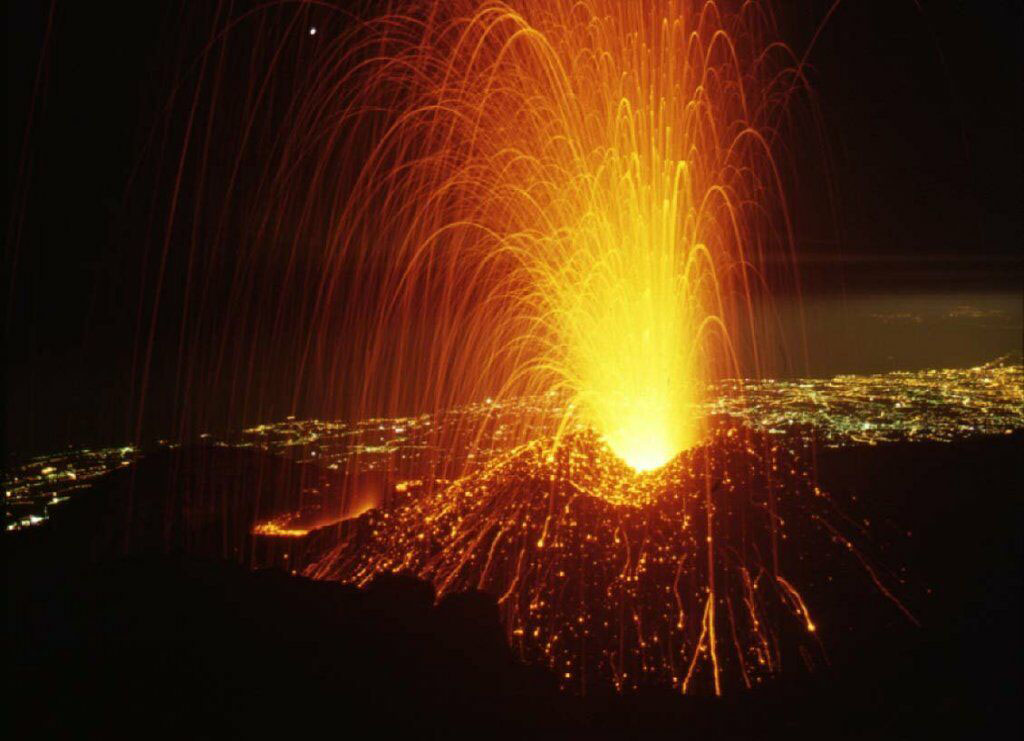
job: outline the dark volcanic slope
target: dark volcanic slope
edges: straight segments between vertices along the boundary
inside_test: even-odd
[[[45,550],[60,549],[60,557],[76,560],[104,558],[120,554],[182,552],[247,562],[252,543],[249,534],[255,522],[301,508],[304,489],[319,482],[325,475],[321,469],[255,450],[208,445],[160,450],[146,455],[130,467],[119,468],[97,480],[89,489],[55,508],[46,524],[16,534],[24,549],[37,542],[45,543]]]
[[[872,533],[887,563],[905,566],[906,600],[921,623],[919,628],[877,609],[848,591],[838,602],[846,628],[830,650],[837,670],[848,682],[863,678],[864,685],[850,692],[867,692],[865,706],[899,714],[946,734],[962,728],[965,735],[981,734],[981,729],[1020,726],[1016,711],[1021,693],[1021,632],[1024,550],[1024,432],[1005,436],[970,440],[954,444],[930,443],[898,444],[822,452],[818,460],[820,482],[839,499],[852,500],[858,517],[870,519]]]
[[[404,726],[421,737],[448,737],[453,726],[481,737],[554,735],[625,738],[644,732],[751,738],[939,738],[979,736],[1014,727],[1020,686],[1021,435],[949,445],[896,445],[822,452],[817,460],[821,482],[840,497],[856,493],[854,518],[868,517],[889,560],[907,562],[907,601],[922,624],[915,628],[883,599],[863,599],[864,573],[852,567],[818,589],[810,589],[808,600],[836,605],[817,614],[823,631],[843,630],[843,640],[829,642],[830,664],[803,678],[781,678],[723,700],[689,700],[654,690],[631,694],[575,698],[556,692],[552,675],[518,666],[505,646],[494,600],[478,593],[451,595],[435,607],[430,586],[402,577],[385,577],[362,590],[271,573],[254,573],[222,562],[157,556],[115,562],[102,555],[96,564],[40,556],[65,552],[53,531],[32,543],[8,536],[8,597],[10,737],[28,727],[80,736],[117,734],[282,737],[317,731],[346,736],[359,728]]]
[[[808,447],[801,438],[778,438],[732,425],[714,429],[705,443],[655,471],[638,474],[621,462],[593,431],[568,433],[554,449],[550,441],[538,440],[490,460],[485,467],[445,488],[409,496],[340,529],[339,543],[306,572],[316,577],[361,585],[378,574],[404,569],[432,583],[440,594],[478,588],[498,599],[505,627],[519,658],[552,668],[564,689],[583,694],[610,687],[623,690],[660,686],[691,694],[711,694],[756,686],[789,664],[793,669],[820,662],[819,639],[793,574],[807,569],[801,560],[835,548],[822,522],[829,502],[813,485]]]

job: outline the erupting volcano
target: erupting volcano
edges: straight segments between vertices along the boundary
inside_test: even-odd
[[[1024,438],[1019,153],[1022,118],[1004,91],[1020,88],[1020,12],[1008,3],[737,0],[166,0],[113,4],[10,0],[7,335],[4,465],[13,718],[44,737],[142,735],[156,722],[168,735],[281,739],[368,727],[387,737],[659,737],[670,732],[718,738],[994,736],[1017,719],[1021,457]]]
[[[528,658],[543,653],[571,685],[584,672],[591,646],[599,647],[592,671],[622,688],[655,678],[687,691],[708,664],[708,688],[720,693],[722,663],[734,665],[746,686],[778,665],[773,616],[781,606],[814,629],[798,594],[779,571],[775,471],[783,466],[788,497],[810,496],[806,478],[767,441],[733,429],[682,459],[706,434],[699,411],[708,382],[724,376],[761,376],[772,334],[771,288],[791,279],[792,238],[775,151],[787,122],[786,104],[803,83],[799,60],[776,36],[772,12],[757,2],[728,13],[715,2],[534,1],[411,5],[406,12],[371,19],[337,43],[329,71],[315,77],[296,112],[278,180],[280,213],[297,207],[306,225],[311,202],[335,198],[316,294],[316,322],[302,355],[303,362],[336,370],[325,383],[339,389],[358,378],[360,418],[396,416],[400,411],[440,412],[472,399],[552,395],[566,400],[561,416],[520,418],[507,433],[521,447],[469,476],[445,454],[453,442],[437,434],[437,473],[456,484],[376,512],[309,574],[361,583],[377,572],[410,569],[445,591],[475,586],[500,596],[510,634]],[[350,187],[331,187],[339,167]],[[347,357],[334,344],[344,336]]]
[[[481,471],[449,486],[407,493],[393,506],[341,525],[338,545],[307,570],[308,576],[367,584],[379,573],[409,572],[436,585],[439,595],[478,588],[496,596],[514,646],[525,660],[551,666],[565,688],[582,691],[609,684],[620,690],[662,683],[683,691],[721,692],[724,686],[749,688],[779,669],[782,653],[817,655],[814,622],[800,594],[781,572],[779,549],[782,524],[790,514],[804,525],[817,522],[827,508],[807,472],[805,450],[791,451],[768,439],[730,426],[717,429],[708,443],[655,472],[636,474],[592,432],[569,433],[554,449],[545,441],[534,441],[488,463]]]

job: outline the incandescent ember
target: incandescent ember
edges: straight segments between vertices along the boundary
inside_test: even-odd
[[[565,689],[582,691],[610,684],[621,691],[651,684],[670,685],[682,692],[722,692],[726,686],[752,686],[778,670],[783,653],[818,654],[816,626],[786,568],[801,556],[784,545],[788,517],[817,528],[829,502],[812,481],[806,449],[738,426],[713,429],[707,442],[653,472],[637,474],[618,459],[594,432],[573,432],[558,442],[536,441],[517,448],[448,487],[409,492],[393,506],[373,511],[340,527],[340,543],[306,571],[312,577],[365,584],[382,572],[410,572],[433,583],[440,595],[476,588],[496,596],[512,643],[524,661],[544,663],[556,671]]]

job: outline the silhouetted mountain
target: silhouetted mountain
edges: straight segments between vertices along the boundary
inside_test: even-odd
[[[197,445],[174,449],[161,449],[145,455],[134,465],[116,470],[101,478],[88,490],[54,509],[47,525],[25,534],[25,539],[44,538],[48,543],[78,557],[107,558],[113,555],[185,551],[191,554],[248,562],[251,545],[249,534],[255,521],[298,509],[302,505],[303,490],[323,474],[318,468],[249,448]]]
[[[870,584],[870,575],[851,558],[828,557],[805,566],[806,598],[814,611],[831,662],[808,672],[787,673],[755,690],[720,699],[682,697],[656,688],[629,695],[601,694],[579,698],[558,692],[551,672],[517,663],[505,641],[494,597],[480,593],[452,594],[436,603],[432,586],[405,575],[381,576],[361,589],[248,568],[222,559],[143,552],[120,558],[101,548],[88,559],[66,543],[85,543],[101,522],[102,543],[117,535],[117,511],[111,500],[98,500],[46,530],[8,535],[9,738],[29,729],[46,736],[292,737],[311,734],[387,736],[397,728],[414,737],[633,737],[644,733],[726,738],[937,738],[982,736],[1019,725],[1022,510],[1021,434],[949,445],[920,443],[821,451],[817,462],[820,481],[842,501],[855,492],[846,513],[853,522],[868,517],[887,564],[907,564],[901,597],[921,625],[916,626]],[[135,479],[166,493],[168,483],[139,473]],[[160,500],[149,500],[154,526],[160,522]],[[207,529],[232,519],[214,515],[200,524]],[[202,543],[230,543],[230,533]],[[141,531],[158,544],[152,527]]]

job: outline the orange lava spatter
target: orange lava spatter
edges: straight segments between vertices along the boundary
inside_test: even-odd
[[[657,472],[638,474],[619,460],[594,432],[573,432],[556,445],[551,440],[531,442],[494,461],[480,471],[443,488],[409,495],[391,507],[371,512],[341,527],[339,544],[306,572],[311,576],[364,584],[380,573],[405,571],[432,582],[440,595],[473,588],[496,596],[512,643],[524,660],[543,663],[554,669],[566,689],[583,691],[602,684],[625,690],[653,684],[670,685],[684,692],[720,692],[727,686],[751,687],[779,669],[781,652],[816,647],[815,626],[802,597],[780,569],[776,553],[782,525],[774,500],[785,497],[807,514],[825,501],[808,476],[804,454],[735,427],[714,430],[708,443],[678,457]]]

